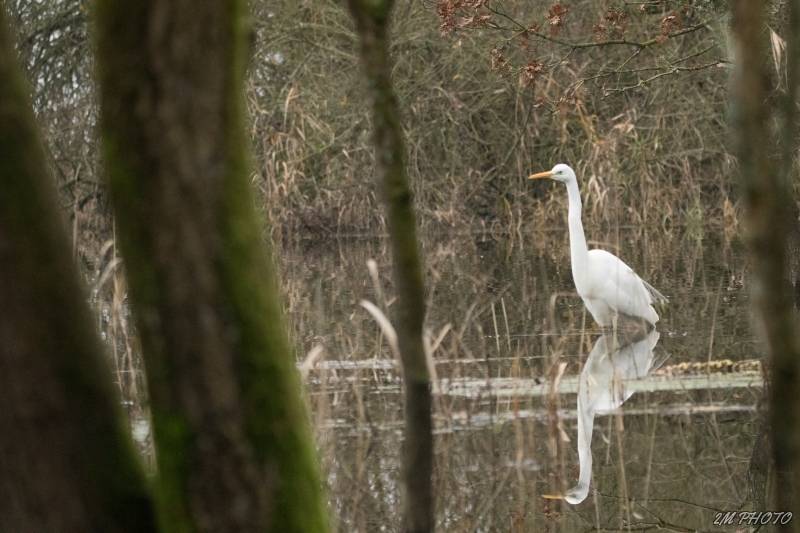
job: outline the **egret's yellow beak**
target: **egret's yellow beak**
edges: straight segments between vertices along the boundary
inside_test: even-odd
[[[561,495],[545,494],[543,494],[542,497],[546,499],[556,499],[561,500],[565,499],[565,496]]]
[[[548,178],[552,177],[552,172],[550,171],[545,171],[547,172],[543,172],[535,174],[529,176],[529,179],[533,179]]]

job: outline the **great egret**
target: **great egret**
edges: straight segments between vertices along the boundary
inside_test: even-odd
[[[648,335],[637,342],[619,346],[613,336],[600,336],[588,357],[580,377],[577,405],[578,429],[577,444],[580,467],[579,481],[575,487],[567,491],[563,498],[570,504],[579,504],[587,497],[592,470],[592,458],[591,447],[594,416],[612,413],[634,394],[628,385],[629,381],[643,378],[661,366],[664,360],[655,360],[653,351],[660,335],[654,328]],[[549,496],[554,499],[561,496]]]
[[[595,321],[604,328],[610,328],[633,322],[640,324],[644,321],[648,329],[652,329],[659,318],[652,304],[658,301],[666,301],[663,295],[642,279],[625,263],[612,254],[600,249],[588,250],[581,219],[582,208],[579,189],[575,173],[572,168],[564,164],[557,164],[549,171],[531,175],[529,179],[549,178],[566,183],[569,202],[568,222],[569,228],[572,271],[576,289]]]

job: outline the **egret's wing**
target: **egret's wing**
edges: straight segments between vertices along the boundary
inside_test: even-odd
[[[638,318],[643,318],[654,324],[658,320],[658,316],[651,304],[653,300],[649,287],[630,267],[614,255],[602,250],[596,249],[589,252],[590,260],[591,293],[589,297],[603,302],[615,312]]]
[[[668,303],[668,299],[664,296],[656,289],[651,285],[644,280],[640,278],[642,282],[645,286],[649,293],[651,297],[653,302],[664,304]]]
[[[662,351],[655,355],[648,371],[648,375],[658,370],[666,361],[670,355],[668,352]]]

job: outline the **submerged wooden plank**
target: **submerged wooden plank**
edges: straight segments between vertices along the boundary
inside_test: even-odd
[[[714,373],[698,375],[647,376],[641,379],[620,381],[626,392],[650,391],[648,392],[759,387],[764,386],[760,372],[737,372],[735,373]],[[549,394],[549,380],[504,378],[491,379],[456,378],[440,380],[440,395],[458,396],[470,398],[483,397],[490,395],[495,397],[532,396],[543,396]],[[578,394],[580,375],[569,375],[562,378],[557,393],[564,394]]]

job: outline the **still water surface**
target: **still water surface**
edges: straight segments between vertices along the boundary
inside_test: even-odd
[[[654,333],[642,344],[618,350],[598,346],[599,333],[573,289],[565,230],[506,235],[452,235],[422,236],[429,310],[427,325],[436,363],[435,404],[437,528],[441,531],[576,531],[657,527],[711,530],[716,512],[738,509],[747,495],[746,474],[760,422],[761,377],[750,365],[727,373],[707,372],[709,361],[741,362],[761,358],[747,293],[745,259],[741,245],[709,230],[689,238],[676,229],[672,233],[635,230],[587,231],[590,243],[617,254],[670,300]],[[386,239],[344,238],[285,246],[281,257],[283,281],[301,360],[311,352],[316,359],[305,377],[331,503],[340,531],[399,531],[402,406],[398,365],[377,323],[358,302],[370,300],[392,318],[394,297]],[[563,495],[578,482],[580,463],[578,456],[579,425],[585,442],[590,413],[592,469],[587,495],[579,505],[543,496]],[[579,389],[586,396],[581,414],[576,411]],[[377,278],[366,268],[369,258],[377,262]],[[680,363],[706,363],[694,373]]]

